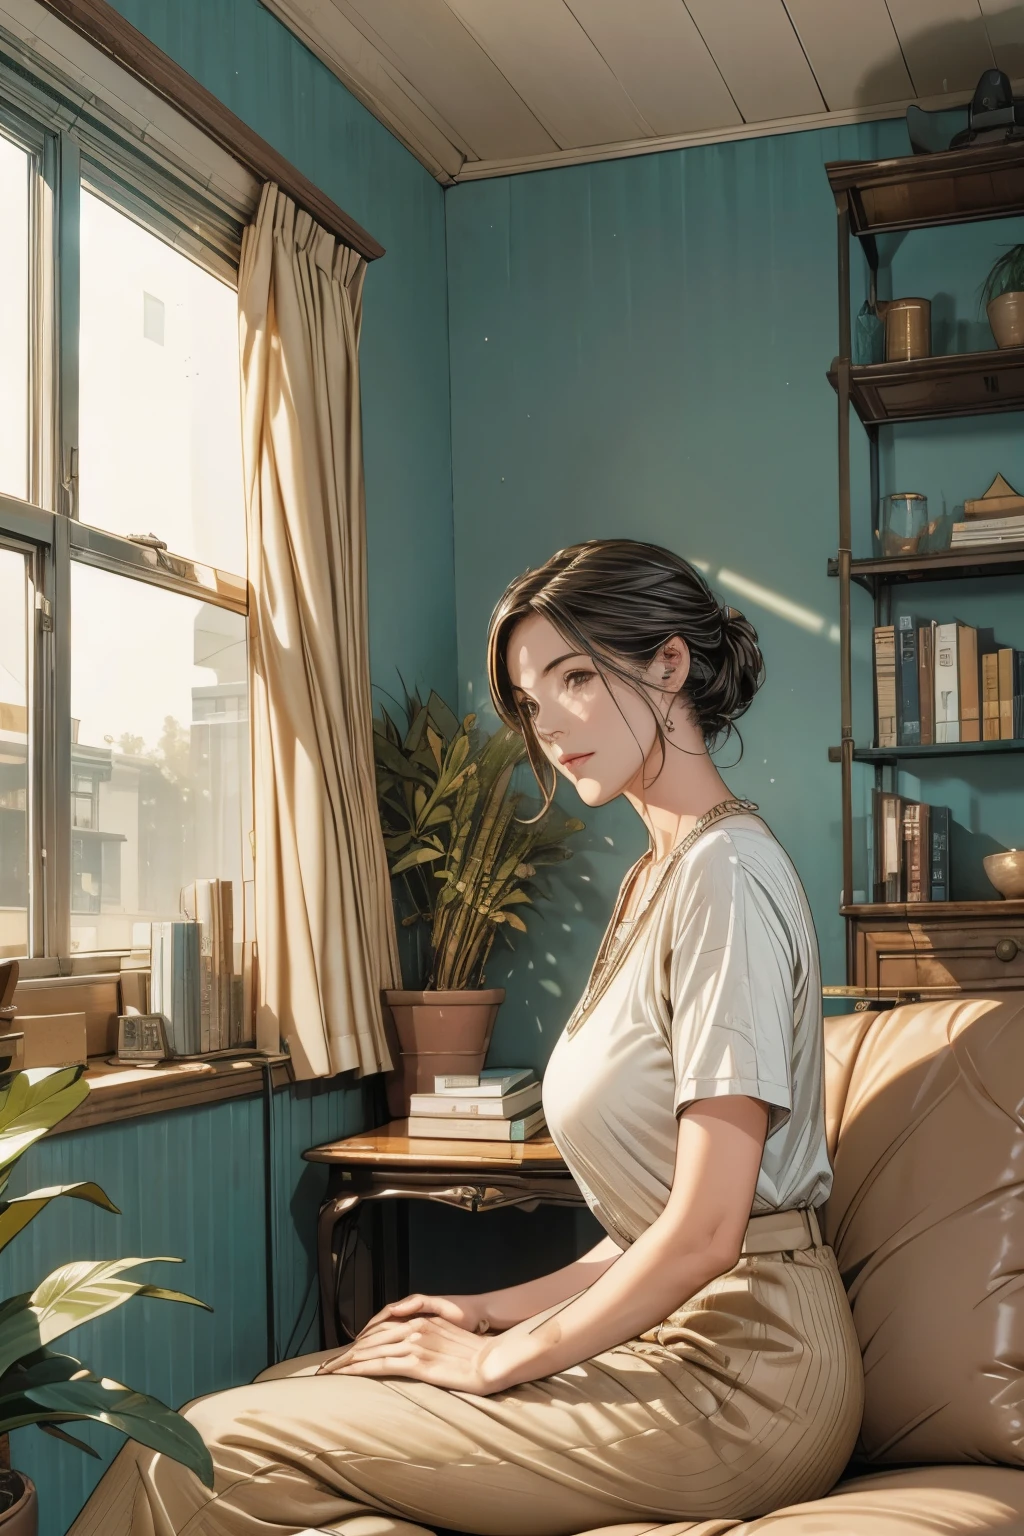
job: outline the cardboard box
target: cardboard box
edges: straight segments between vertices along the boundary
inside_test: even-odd
[[[88,1037],[88,1056],[110,1056],[116,1052],[118,1032],[117,1020],[119,1005],[117,973],[98,976],[72,976],[56,978],[21,978],[14,996],[19,1021],[28,1016],[50,1016],[81,1012],[85,1014]],[[20,1021],[13,1027],[22,1028]]]
[[[24,1037],[12,1061],[10,1071],[33,1067],[61,1067],[87,1063],[87,1025],[85,1012],[44,1015],[29,1015],[18,1012],[12,1027],[22,1031]]]

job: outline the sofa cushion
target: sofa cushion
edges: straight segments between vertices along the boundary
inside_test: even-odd
[[[1024,1305],[1021,1288],[1024,1269],[1024,995],[1001,996],[908,1005],[884,1013],[826,1020],[829,1121],[836,1134],[834,1187],[825,1214],[825,1229],[846,1284],[864,1357],[866,1395],[859,1456],[871,1464],[971,1461],[1024,1465]]]
[[[791,1506],[750,1521],[713,1520],[655,1525],[639,1523],[608,1526],[583,1536],[845,1536],[972,1536],[976,1533],[995,1532],[1003,1536],[1024,1536],[1024,1471],[1000,1467],[960,1466],[921,1467],[881,1473],[839,1484],[826,1498]]]

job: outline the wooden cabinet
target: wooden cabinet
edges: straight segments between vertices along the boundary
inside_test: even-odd
[[[851,984],[879,989],[948,987],[969,992],[1024,988],[1024,900],[989,902],[855,905],[842,910],[849,922]]]

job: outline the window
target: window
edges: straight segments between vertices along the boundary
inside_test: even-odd
[[[237,303],[235,291],[87,190],[81,197],[79,516],[83,521],[123,536],[154,531],[174,552],[205,564],[244,573],[246,565],[239,387]]]
[[[241,934],[252,861],[245,536],[235,271],[241,227],[233,209],[143,145],[126,145],[121,130],[106,137],[101,119],[53,105],[59,84],[37,92],[0,58],[0,956],[17,956],[44,973],[64,957],[148,947],[150,923],[178,915],[181,887],[203,876],[233,881],[236,936]]]
[[[25,554],[0,544],[0,958],[25,954],[28,936],[28,611],[29,576]]]
[[[153,921],[177,915],[181,887],[198,876],[231,879],[240,924],[243,847],[251,824],[246,625],[242,615],[76,563],[71,571],[72,653],[71,693],[74,851],[71,929],[71,951],[125,949]]]
[[[24,149],[0,133],[0,330],[0,491],[25,500],[28,490],[29,316],[29,197],[31,158]]]

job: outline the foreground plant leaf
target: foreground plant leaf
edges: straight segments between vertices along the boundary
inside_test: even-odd
[[[119,1209],[109,1198],[99,1185],[90,1181],[47,1188],[0,1202],[0,1251],[52,1200],[63,1196],[86,1200],[114,1214],[120,1214]]]
[[[64,1069],[32,1069],[17,1073],[0,1091],[0,1170],[6,1169],[32,1145],[67,1116],[88,1096],[89,1088],[82,1076],[84,1068],[78,1066]]]
[[[88,1419],[107,1424],[154,1451],[167,1455],[192,1470],[206,1486],[212,1488],[214,1480],[211,1454],[194,1426],[185,1418],[154,1398],[106,1378],[99,1378],[89,1372],[75,1379],[29,1388],[24,1395],[26,1409],[38,1407],[50,1422]],[[40,1421],[30,1418],[21,1422]]]
[[[211,1310],[206,1304],[188,1295],[118,1278],[122,1271],[150,1262],[182,1262],[172,1258],[150,1259],[128,1258],[111,1261],[80,1261],[63,1266],[48,1276],[34,1292],[12,1298],[0,1308],[0,1378],[17,1360],[68,1332],[116,1308],[136,1296],[152,1296],[186,1303]]]

